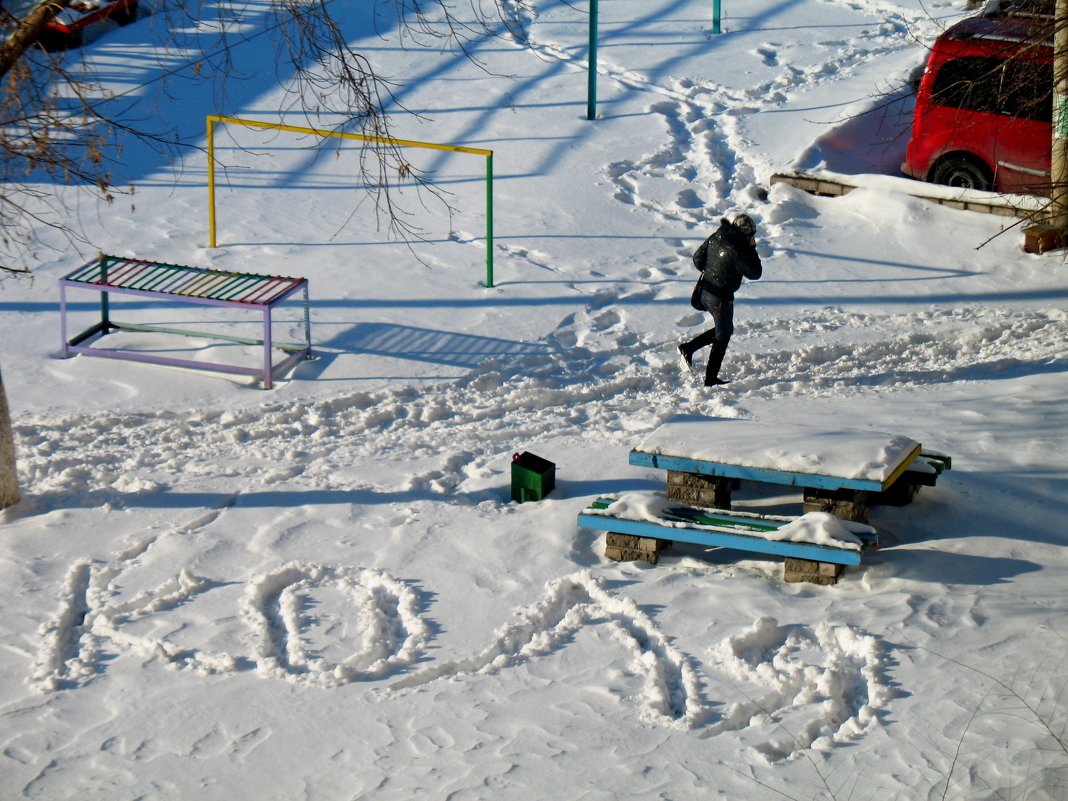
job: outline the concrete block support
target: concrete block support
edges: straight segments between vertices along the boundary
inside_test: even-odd
[[[731,510],[731,497],[734,480],[729,478],[711,477],[676,471],[668,471],[667,480],[667,497],[693,506]]]

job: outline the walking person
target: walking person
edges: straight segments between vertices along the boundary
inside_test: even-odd
[[[688,370],[692,370],[692,361],[696,350],[712,345],[704,377],[704,386],[716,386],[729,383],[718,376],[733,330],[734,295],[744,279],[757,280],[762,276],[762,265],[756,249],[756,225],[748,215],[739,214],[732,220],[722,219],[720,227],[693,253],[694,266],[703,273],[699,281],[699,292],[695,291],[695,298],[713,318],[713,328],[700,334],[691,341],[679,343],[678,350]]]

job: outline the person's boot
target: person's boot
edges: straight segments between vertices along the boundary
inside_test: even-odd
[[[693,370],[692,360],[695,353],[702,348],[715,344],[715,329],[711,328],[699,334],[692,340],[679,343],[677,348],[684,365],[692,374]]]
[[[692,343],[684,342],[678,344],[677,349],[683,364],[685,370],[692,373],[692,366],[693,350],[688,346]]]
[[[719,386],[730,382],[719,378],[719,372],[727,350],[727,343],[718,340],[713,343],[706,368],[704,384],[706,387]]]

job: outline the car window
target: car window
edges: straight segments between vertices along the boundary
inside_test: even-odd
[[[1015,117],[1045,122],[1052,122],[1052,99],[1053,69],[1052,65],[1016,60],[1005,61],[1003,84],[1002,113]]]
[[[934,105],[1005,115],[1049,123],[1052,118],[1053,65],[1020,60],[983,57],[962,57],[944,63],[935,77],[931,98]]]
[[[1004,60],[984,57],[964,57],[948,61],[941,66],[935,78],[931,96],[932,103],[936,105],[990,113],[999,113],[1001,106],[1002,83]]]

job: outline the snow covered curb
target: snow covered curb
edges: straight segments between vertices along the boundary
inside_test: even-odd
[[[784,170],[771,176],[771,183],[788,183],[806,191],[816,191],[822,194],[829,194],[828,188],[836,194],[845,194],[854,189],[865,189],[883,192],[894,192],[960,208],[989,211],[1006,216],[1025,216],[1040,212],[1049,206],[1049,199],[1039,196],[1002,193],[945,186],[918,181],[904,177],[879,174],[845,174],[824,170],[813,171],[797,170]],[[841,191],[835,191],[831,185],[839,187]]]

